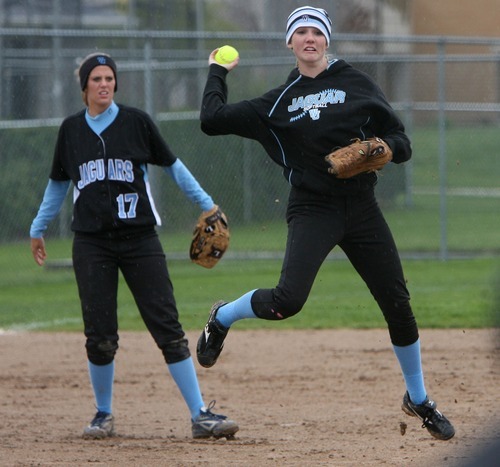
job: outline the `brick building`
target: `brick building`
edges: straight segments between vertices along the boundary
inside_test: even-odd
[[[412,0],[410,4],[411,30],[413,35],[471,36],[500,38],[500,0],[476,0],[472,1],[454,0]]]

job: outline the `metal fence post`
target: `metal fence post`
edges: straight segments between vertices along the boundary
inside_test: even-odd
[[[405,206],[410,207],[414,207],[414,175],[413,158],[404,164],[405,183],[405,187],[404,202]],[[408,103],[405,112],[405,122],[406,132],[410,139],[412,139],[413,127],[413,103]]]
[[[439,152],[438,156],[439,164],[439,188],[440,210],[440,258],[444,260],[448,259],[447,218],[447,173],[446,134],[446,68],[445,53],[446,45],[445,41],[442,37],[437,43],[438,55],[438,87],[437,91],[438,107],[438,120]]]
[[[144,44],[144,88],[145,110],[149,115],[154,116],[154,106],[153,104],[154,100],[153,84],[152,67],[152,47],[151,40],[146,40]]]
[[[55,34],[52,37],[53,80],[52,87],[53,116],[62,117],[64,112],[63,108],[62,93],[63,86],[61,81],[61,77],[63,73],[63,68],[61,59],[63,46],[62,39],[59,35]],[[66,238],[69,233],[68,226],[71,218],[70,209],[68,209],[67,203],[63,203],[60,214],[58,217],[58,234],[60,238]],[[53,0],[53,29],[59,29],[61,21],[62,0]]]

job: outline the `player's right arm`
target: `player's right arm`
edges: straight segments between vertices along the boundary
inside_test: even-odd
[[[227,135],[232,134],[243,137],[257,140],[262,131],[262,123],[249,101],[245,100],[235,103],[227,103],[228,97],[228,89],[226,81],[226,77],[229,72],[227,67],[215,63],[209,65],[209,70],[203,96],[200,114],[201,128],[203,132],[211,136],[218,135]]]
[[[30,231],[31,243],[31,250],[35,261],[39,266],[43,265],[47,255],[43,235],[49,224],[57,215],[60,211],[71,182],[69,181],[56,181],[50,178],[44,194],[43,199],[37,214],[31,225]]]
[[[31,238],[31,250],[35,261],[39,266],[43,266],[44,263],[47,256],[45,247],[45,243],[43,237],[38,238]]]

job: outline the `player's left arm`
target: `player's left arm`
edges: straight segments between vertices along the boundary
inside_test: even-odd
[[[385,96],[378,86],[375,84],[375,100],[377,103],[375,114],[372,120],[374,127],[372,130],[375,136],[381,139],[388,144],[393,154],[392,158],[392,162],[399,164],[408,161],[412,155],[412,149],[410,140],[406,134],[404,124],[387,100]]]
[[[179,158],[171,165],[164,167],[165,172],[169,174],[185,195],[189,200],[196,204],[198,204],[203,211],[209,211],[213,209],[215,204],[211,196],[204,190],[196,179]]]
[[[402,163],[407,161],[411,158],[412,152],[412,148],[410,140],[406,134],[402,122],[395,116],[396,120],[393,120],[394,124],[392,127],[387,127],[382,130],[379,137],[388,144],[392,151],[393,155],[392,162],[397,163]]]
[[[190,258],[194,262],[206,268],[211,268],[216,265],[222,257],[229,246],[230,235],[226,216],[214,202],[183,163],[178,158],[175,163],[163,169],[171,176],[186,196],[186,197],[200,206],[203,211],[199,217],[195,227],[189,249]]]

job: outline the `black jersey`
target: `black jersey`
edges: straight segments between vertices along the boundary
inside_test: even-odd
[[[129,227],[157,225],[161,223],[152,198],[148,177],[147,165],[171,166],[177,159],[160,134],[158,129],[148,114],[138,109],[119,105],[119,112],[114,121],[98,136],[87,124],[84,110],[64,120],[59,131],[50,178],[54,180],[71,180],[74,185],[74,205],[72,227],[74,231],[94,233]]]
[[[294,68],[284,84],[255,99],[227,105],[226,69],[217,65],[211,65],[203,99],[201,114],[201,129],[209,135],[234,134],[259,141],[273,160],[282,167],[284,175],[291,185],[322,193],[346,193],[376,184],[376,173],[362,174],[347,180],[341,180],[329,174],[324,157],[334,149],[350,144],[354,138],[362,139],[377,136],[385,140],[393,151],[393,162],[398,163],[408,160],[411,156],[411,144],[404,131],[404,126],[373,79],[341,59],[329,64],[328,68],[314,78],[303,76]]]

